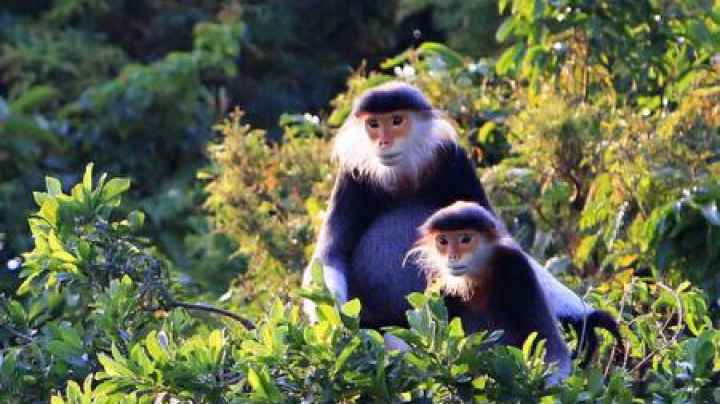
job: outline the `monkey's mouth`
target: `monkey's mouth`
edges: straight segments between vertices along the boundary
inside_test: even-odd
[[[465,265],[453,265],[448,267],[450,275],[455,276],[461,276],[468,272],[468,267]]]
[[[396,152],[398,153],[394,153],[382,154],[378,155],[379,158],[381,163],[382,164],[386,166],[393,166],[398,164],[402,158],[402,153],[400,152]]]

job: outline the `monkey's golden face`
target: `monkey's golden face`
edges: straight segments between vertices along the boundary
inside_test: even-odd
[[[434,236],[435,242],[435,248],[441,260],[445,262],[450,275],[457,276],[461,276],[475,269],[476,263],[474,262],[478,251],[481,249],[486,242],[482,234],[475,230],[458,230],[452,231],[437,232]]]
[[[381,163],[386,166],[394,166],[400,163],[403,158],[403,148],[412,128],[412,121],[410,112],[405,110],[400,110],[379,114],[372,114],[368,113],[360,116],[364,123],[365,130],[369,138],[373,144],[374,151]]]

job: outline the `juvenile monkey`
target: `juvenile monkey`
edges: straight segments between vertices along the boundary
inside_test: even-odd
[[[428,283],[439,282],[442,290],[447,295],[456,297],[455,304],[448,304],[450,314],[461,318],[466,332],[504,330],[497,343],[521,347],[531,332],[537,332],[539,337],[546,340],[546,362],[556,362],[558,369],[548,382],[552,384],[568,376],[571,368],[570,353],[552,315],[528,257],[507,233],[497,219],[486,209],[475,203],[457,202],[448,207],[441,209],[428,218],[420,229],[421,237],[410,254],[416,253],[419,257],[419,262],[428,279]]]

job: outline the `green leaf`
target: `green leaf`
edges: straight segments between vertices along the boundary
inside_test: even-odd
[[[10,319],[13,323],[20,324],[27,322],[27,314],[23,306],[17,300],[11,300],[6,303],[5,308],[9,315]]]
[[[80,403],[82,398],[82,393],[79,385],[73,380],[72,380],[67,383],[66,395],[70,403]]]
[[[531,332],[523,344],[522,349],[523,356],[526,361],[528,361],[532,358],[533,354],[533,348],[536,340],[538,336],[538,332]]]
[[[60,251],[54,251],[51,255],[51,257],[55,258],[61,261],[68,263],[76,263],[78,262],[75,256],[74,256],[66,251],[62,250],[58,250]]]
[[[63,360],[67,360],[74,357],[78,357],[82,355],[82,351],[77,349],[71,345],[66,342],[58,340],[53,340],[48,343],[47,347],[47,351]]]
[[[93,163],[89,163],[86,167],[83,177],[83,187],[88,193],[92,191],[92,183],[93,169],[94,165]]]
[[[511,47],[506,50],[500,57],[495,66],[497,74],[504,75],[510,73],[510,71],[516,67],[516,62],[520,55],[524,50],[524,44],[518,43]]]
[[[33,192],[33,196],[34,200],[39,207],[40,205],[40,207],[49,200],[51,199],[51,197],[48,193],[42,192]]]
[[[208,346],[218,351],[225,345],[225,340],[223,334],[220,330],[213,330],[210,335],[208,339]]]
[[[264,366],[258,370],[250,368],[248,372],[248,381],[252,389],[255,393],[255,398],[265,402],[275,403],[284,401],[281,393],[277,386],[272,382],[266,368]]]
[[[105,373],[110,376],[125,377],[134,378],[135,374],[128,368],[124,365],[112,359],[106,355],[101,352],[98,356],[99,361],[103,366]]]
[[[317,304],[317,311],[318,319],[323,320],[321,321],[326,321],[331,324],[337,326],[342,324],[341,319],[337,311],[334,306],[329,305],[325,304]]]
[[[107,202],[113,200],[123,193],[129,189],[131,183],[130,179],[124,178],[111,178],[106,184],[103,189],[103,201]]]
[[[38,213],[38,215],[46,220],[49,224],[53,226],[57,226],[58,222],[58,216],[59,204],[56,199],[49,199],[43,204]]]
[[[38,85],[40,86],[35,86],[23,91],[20,97],[12,102],[11,107],[11,112],[18,114],[28,113],[28,109],[40,107],[42,103],[46,102],[56,94],[56,90],[54,87],[46,85]]]
[[[504,12],[507,7],[507,6],[511,0],[498,0],[498,10],[500,14],[504,13]]]
[[[415,292],[414,292],[407,296],[408,301],[409,301],[413,308],[419,308],[423,306],[427,303],[427,299],[426,296],[421,293]]]
[[[71,326],[62,325],[57,329],[61,339],[79,350],[83,348],[83,343],[81,338],[76,329]]]
[[[149,354],[157,361],[163,361],[169,359],[165,348],[160,344],[158,340],[158,336],[156,332],[152,330],[145,339],[145,345],[148,350]]]
[[[130,212],[128,216],[128,220],[130,227],[133,232],[137,232],[141,231],[145,220],[145,214],[140,211],[135,210]]]
[[[359,315],[361,308],[361,303],[359,299],[356,298],[351,300],[344,304],[341,308],[342,313],[349,316],[353,317],[357,317]]]
[[[46,176],[45,179],[46,185],[48,192],[48,193],[51,197],[55,197],[62,194],[62,185],[60,181],[54,177]]]
[[[492,121],[487,121],[478,129],[477,134],[478,141],[481,143],[488,143],[491,139],[490,137],[497,125]]]
[[[442,44],[433,42],[424,42],[417,50],[422,54],[428,54],[440,56],[447,64],[451,68],[457,68],[463,66],[463,59],[461,55]]]
[[[131,358],[140,365],[144,375],[151,375],[155,368],[154,363],[148,356],[145,350],[139,345],[134,345],[131,351]]]
[[[503,22],[498,29],[496,33],[496,40],[500,43],[505,42],[512,33],[515,27],[517,20],[514,18],[506,18]]]
[[[397,56],[387,59],[382,62],[380,67],[383,69],[390,69],[396,66],[406,63],[409,59],[410,53],[408,52],[404,52]]]
[[[333,366],[336,372],[342,372],[345,364],[352,354],[357,348],[360,345],[361,341],[359,338],[354,338],[351,342],[344,347],[343,348]]]

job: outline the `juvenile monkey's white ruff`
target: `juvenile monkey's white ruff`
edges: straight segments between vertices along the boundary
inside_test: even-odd
[[[487,262],[491,257],[496,246],[501,245],[512,245],[513,241],[510,237],[502,237],[493,241],[481,240],[479,249],[468,258],[459,263],[467,267],[467,271],[460,276],[452,275],[447,258],[439,254],[433,241],[421,242],[408,252],[406,259],[414,255],[419,266],[426,276],[429,285],[439,280],[441,290],[446,294],[459,297],[464,300],[469,300],[478,286],[476,277],[471,276],[481,273]]]

